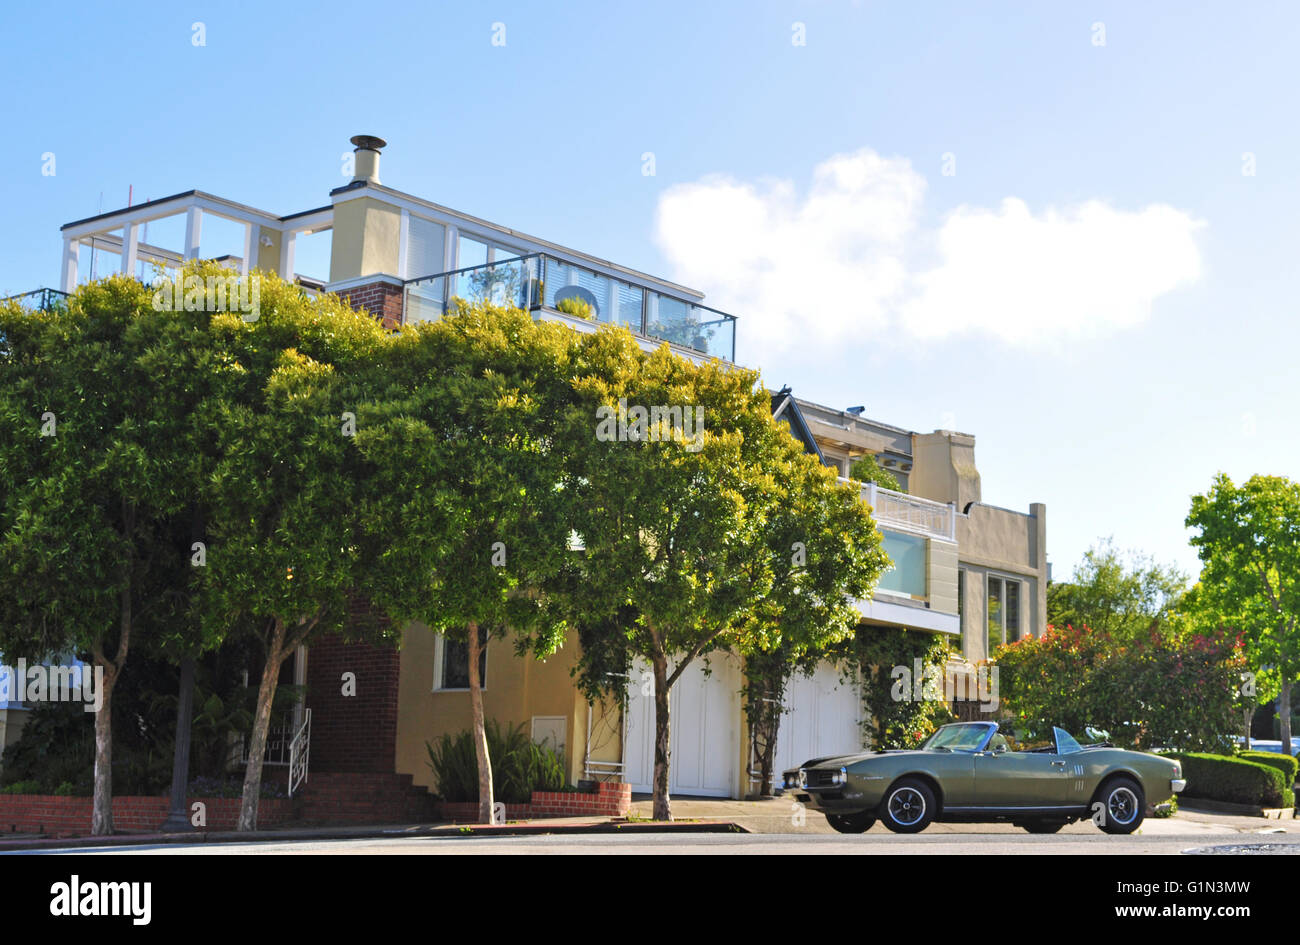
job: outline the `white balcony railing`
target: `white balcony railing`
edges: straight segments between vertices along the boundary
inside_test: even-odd
[[[900,528],[931,537],[955,542],[956,509],[953,503],[942,503],[882,488],[873,483],[862,483],[862,499],[872,507],[874,517],[880,525]],[[847,483],[852,480],[840,476],[840,481]]]

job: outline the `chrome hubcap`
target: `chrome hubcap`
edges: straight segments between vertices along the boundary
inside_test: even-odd
[[[894,792],[889,799],[888,808],[891,818],[898,824],[908,826],[915,824],[925,816],[926,806],[923,796],[915,789],[908,787],[903,787]]]
[[[1107,804],[1107,810],[1110,817],[1118,824],[1126,825],[1132,822],[1136,816],[1138,804],[1137,799],[1133,792],[1127,787],[1119,787],[1110,793]]]

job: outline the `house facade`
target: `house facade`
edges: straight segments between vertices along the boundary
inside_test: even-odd
[[[734,361],[736,318],[707,306],[696,290],[433,203],[380,182],[381,139],[357,136],[354,179],[330,192],[328,204],[282,216],[194,190],[64,225],[61,290],[71,292],[102,253],[121,272],[149,279],[154,265],[173,270],[194,258],[220,258],[241,272],[269,270],[311,292],[334,291],[393,327],[440,317],[452,297],[484,298],[589,332],[600,322],[627,326],[647,351],[668,343],[676,354],[697,361]],[[859,602],[865,627],[902,627],[949,637],[957,651],[953,671],[975,666],[997,642],[1043,632],[1046,619],[1046,533],[1044,505],[1020,513],[981,503],[973,436],[949,431],[917,433],[783,393],[773,396],[773,409],[820,459],[847,477],[855,460],[870,455],[899,479],[900,491],[862,486],[895,564],[871,600]],[[409,776],[416,785],[434,786],[425,743],[471,725],[465,649],[414,623],[402,629],[400,650],[321,640],[294,658],[294,679],[307,687],[311,772]],[[579,645],[574,636],[550,659],[518,658],[509,640],[489,640],[483,657],[484,700],[487,717],[526,725],[532,736],[562,753],[569,780],[624,780],[639,792],[650,788],[654,710],[645,666],[630,667],[625,707],[587,703],[570,676]],[[673,690],[672,791],[688,795],[743,797],[753,789],[749,739],[740,695],[744,672],[738,658],[722,655],[689,667]],[[853,682],[825,665],[811,677],[792,680],[778,747],[778,765],[857,748],[861,742],[861,700]],[[300,272],[298,247],[329,233],[328,272]],[[558,307],[567,298],[582,299],[595,313],[594,321],[568,315]],[[221,229],[233,252],[205,244],[205,232]],[[356,695],[343,696],[338,682],[343,672],[356,675]],[[174,246],[149,238],[170,228],[180,239]]]

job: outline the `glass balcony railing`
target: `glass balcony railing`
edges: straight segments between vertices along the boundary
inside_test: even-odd
[[[701,305],[598,273],[545,254],[533,254],[407,281],[405,288],[405,317],[408,322],[439,319],[453,298],[499,305],[512,305],[528,311],[547,309],[558,311],[563,299],[579,299],[588,305],[596,322],[625,326],[638,334],[730,361],[734,360],[735,317]]]
[[[47,288],[40,288],[22,294],[0,299],[0,302],[6,302],[13,301],[30,310],[49,311],[57,306],[64,305],[68,294],[59,290]]]
[[[956,541],[956,510],[954,504],[938,502],[879,487],[875,483],[860,483],[862,499],[872,507],[874,517],[882,528],[893,526],[903,530],[949,541]],[[840,482],[852,481],[845,477],[838,477]]]

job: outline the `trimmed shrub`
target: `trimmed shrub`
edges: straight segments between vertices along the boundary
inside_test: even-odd
[[[488,720],[485,725],[495,800],[511,804],[529,803],[533,791],[560,791],[566,783],[563,761],[553,750],[533,742],[524,731],[523,723],[502,726],[495,720]],[[471,732],[467,730],[454,735],[444,734],[434,743],[425,742],[429,758],[427,763],[437,778],[439,796],[447,802],[478,801],[478,779],[477,760]]]
[[[1243,751],[1236,756],[1256,763],[1264,764],[1282,771],[1287,785],[1292,786],[1296,783],[1298,771],[1300,771],[1300,762],[1294,757],[1277,753],[1254,751]]]
[[[1280,768],[1240,758],[1200,753],[1180,752],[1167,755],[1180,761],[1187,786],[1180,796],[1184,798],[1202,798],[1232,803],[1273,808],[1294,806],[1294,795]]]

